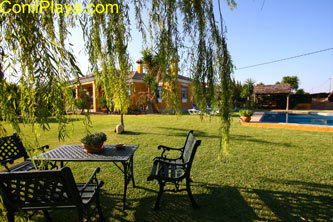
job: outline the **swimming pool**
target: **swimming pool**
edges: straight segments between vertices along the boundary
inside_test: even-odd
[[[290,123],[301,124],[322,125],[333,126],[333,113],[320,113],[310,112],[306,114],[302,113],[296,113],[276,112],[265,112],[262,116],[259,122],[270,123]]]

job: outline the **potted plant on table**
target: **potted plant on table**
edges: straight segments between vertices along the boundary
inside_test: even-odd
[[[245,109],[241,109],[243,110],[239,110],[239,112],[240,118],[242,122],[249,122],[251,120],[251,116],[252,116],[254,112],[253,110]]]
[[[95,153],[99,152],[104,149],[103,143],[107,140],[107,138],[106,134],[102,132],[97,132],[99,133],[94,133],[86,135],[85,137],[81,139],[81,141],[83,144],[84,151],[90,153]]]

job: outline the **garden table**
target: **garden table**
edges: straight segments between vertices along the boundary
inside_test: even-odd
[[[56,167],[58,162],[60,163],[60,167],[64,167],[64,162],[110,162],[114,163],[117,167],[124,175],[124,183],[123,206],[123,211],[125,208],[126,195],[127,189],[127,185],[132,181],[133,188],[135,188],[135,184],[133,170],[133,159],[134,153],[140,145],[126,145],[122,148],[116,148],[116,145],[104,145],[104,149],[97,153],[86,153],[84,150],[82,145],[64,145],[54,149],[38,155],[33,157],[34,161],[35,160],[51,161],[51,166]],[[122,168],[118,163],[122,163]]]

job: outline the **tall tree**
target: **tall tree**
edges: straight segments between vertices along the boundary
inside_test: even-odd
[[[247,78],[243,86],[241,94],[242,97],[247,99],[247,107],[249,110],[250,106],[251,96],[253,93],[255,81],[250,78],[248,80]]]
[[[145,46],[149,44],[157,51],[162,76],[161,81],[168,84],[163,90],[163,97],[167,99],[169,106],[179,111],[178,84],[177,77],[171,69],[171,63],[178,70],[181,53],[186,50],[192,62],[186,61],[187,64],[191,64],[195,99],[199,107],[205,108],[208,103],[215,103],[220,106],[221,120],[221,135],[224,152],[228,150],[229,140],[231,97],[231,75],[233,68],[231,57],[228,51],[223,22],[220,1],[218,3],[220,22],[220,28],[217,24],[212,0],[138,0],[124,1],[116,0],[111,3],[118,6],[118,13],[86,13],[79,15],[71,12],[67,17],[62,13],[53,13],[50,9],[40,13],[14,13],[0,14],[1,33],[0,44],[5,56],[1,56],[2,68],[0,94],[0,112],[1,118],[10,123],[19,131],[18,121],[12,105],[7,102],[11,94],[4,79],[9,75],[16,75],[20,72],[19,84],[21,96],[20,103],[22,115],[26,117],[25,121],[35,125],[36,121],[47,129],[47,119],[36,113],[39,103],[45,101],[52,102],[53,106],[51,115],[55,115],[59,123],[59,137],[64,137],[66,130],[67,117],[63,114],[71,105],[72,93],[68,86],[69,79],[80,74],[74,57],[71,53],[67,39],[68,29],[71,25],[80,23],[83,29],[86,40],[86,46],[95,76],[98,83],[104,91],[109,106],[113,103],[115,109],[121,113],[121,121],[123,125],[123,114],[127,113],[129,106],[128,86],[126,79],[130,66],[130,62],[127,45],[130,38],[130,30],[129,9],[131,4],[135,10],[137,25],[145,40]],[[110,4],[108,0],[94,1],[83,0],[81,8],[85,8],[90,4]],[[76,4],[74,0],[54,0],[60,4]],[[231,9],[237,4],[232,0],[225,0]],[[19,4],[32,4],[32,0],[14,1]],[[215,96],[217,85],[221,93],[220,100]],[[10,1],[3,4],[5,11],[11,7]],[[40,93],[37,93],[37,88],[48,87]],[[145,30],[148,23],[149,41]],[[206,92],[213,94],[209,98],[204,96]],[[10,68],[20,66],[20,71]],[[4,126],[0,125],[3,133]]]
[[[49,9],[42,13],[1,13],[0,18],[0,65],[0,117],[3,121],[0,122],[0,136],[6,135],[6,129],[3,123],[7,121],[17,132],[21,132],[17,114],[15,110],[19,109],[24,123],[30,123],[34,133],[37,126],[47,130],[49,126],[44,112],[38,112],[42,104],[52,104],[49,108],[50,115],[54,116],[59,124],[58,129],[58,137],[63,139],[66,134],[66,125],[68,122],[68,117],[63,114],[74,106],[73,102],[72,93],[69,87],[69,79],[81,74],[76,64],[75,58],[71,52],[66,46],[66,38],[68,34],[67,27],[70,27],[72,23],[71,17],[67,17],[63,14],[54,14]],[[33,1],[7,1],[2,3],[3,11],[9,11],[14,3],[23,4],[31,4]],[[18,90],[15,92],[11,90],[9,81],[16,81]],[[35,133],[35,141],[37,142],[37,134]],[[70,4],[75,1],[66,1]]]
[[[123,115],[127,113],[130,105],[128,90],[130,86],[127,82],[128,71],[130,70],[130,60],[127,47],[130,36],[129,5],[122,1],[113,1],[112,3],[122,9],[115,13],[92,13],[94,14],[84,13],[85,17],[81,23],[85,36],[87,37],[86,48],[88,52],[94,75],[97,82],[97,85],[101,87],[104,93],[108,107],[114,107],[114,110],[120,112],[121,115],[120,124],[124,130],[124,120]],[[106,5],[110,2],[108,1],[92,1],[96,5],[99,3]],[[91,2],[89,1],[83,1],[83,4],[86,9]]]
[[[162,75],[161,71],[161,67],[159,65],[158,56],[154,54],[152,50],[148,49],[146,49],[142,51],[142,56],[144,67],[146,68],[147,72],[144,78],[144,80],[148,90],[146,95],[142,95],[142,96],[147,97],[148,106],[148,110],[149,112],[153,112],[153,108],[155,103],[156,105],[156,100],[155,91],[158,83],[161,79]],[[158,107],[155,107],[156,111],[158,111]]]
[[[296,76],[284,76],[282,80],[282,83],[289,83],[291,85],[291,89],[295,91],[298,89],[299,85],[299,78]]]
[[[240,103],[241,105],[242,99],[241,95],[242,89],[242,85],[240,81],[236,81],[233,77],[232,82],[232,99],[233,107],[239,107]]]

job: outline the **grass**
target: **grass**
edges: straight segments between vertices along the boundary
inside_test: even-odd
[[[101,166],[101,172],[98,177],[106,183],[102,188],[101,201],[104,215],[110,221],[264,221],[327,221],[332,220],[333,210],[333,133],[250,127],[238,125],[238,117],[233,117],[231,132],[231,154],[220,161],[216,159],[219,149],[219,120],[216,116],[211,119],[202,120],[197,116],[190,116],[148,115],[146,116],[125,116],[125,135],[116,135],[113,130],[120,120],[120,116],[92,116],[94,131],[101,131],[106,133],[108,137],[106,143],[113,144],[121,143],[141,144],[134,157],[134,171],[137,188],[133,189],[130,183],[127,193],[127,210],[122,211],[123,176],[117,168],[111,163],[68,163],[73,171],[76,181],[81,182],[87,180],[94,167]],[[152,167],[152,159],[161,153],[155,148],[160,144],[176,147],[182,147],[186,134],[192,128],[197,138],[202,140],[202,144],[198,149],[192,168],[191,176],[194,181],[192,188],[194,197],[201,208],[196,210],[192,209],[186,192],[177,194],[163,194],[161,201],[161,211],[152,210],[157,195],[158,187],[157,183],[145,181]],[[57,141],[57,125],[52,122],[50,132],[41,132],[40,137],[41,144],[49,144],[51,148],[66,144],[80,144],[80,140],[85,134],[84,127],[80,121],[73,121],[72,138],[62,142]],[[56,221],[72,221],[76,214],[61,210],[52,212],[51,216]],[[43,215],[36,215],[33,221],[43,221]],[[29,135],[29,129],[25,128],[25,134]]]

